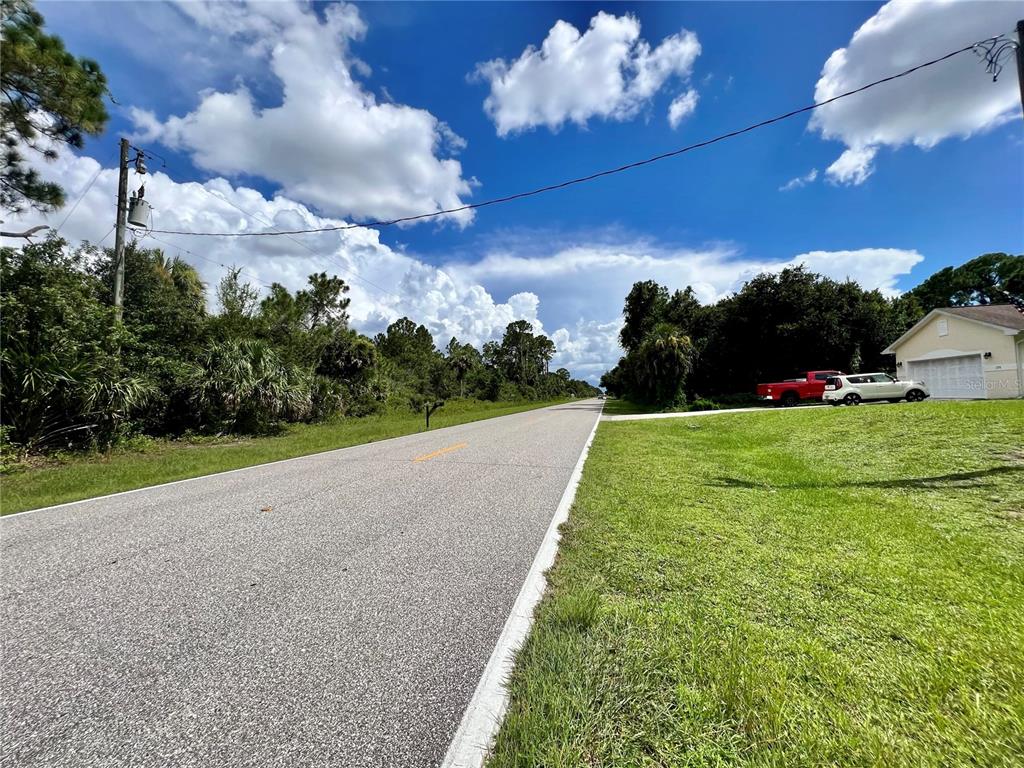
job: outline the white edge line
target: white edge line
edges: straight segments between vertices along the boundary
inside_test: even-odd
[[[134,493],[186,483],[291,462],[302,460],[370,445],[375,445],[410,437],[429,434],[426,430],[332,449],[328,449],[298,456],[250,465],[233,469],[190,477],[97,496],[90,497],[49,506],[25,510],[0,516],[0,522],[23,515],[53,510]],[[552,405],[529,409],[508,414],[469,421],[432,430],[433,433],[439,433],[443,431],[494,419],[520,415],[561,406],[566,403],[559,403]]]
[[[560,538],[559,528],[568,518],[589,450],[602,419],[600,412],[583,448],[542,542],[487,664],[444,758],[440,768],[480,768],[485,761],[507,709],[509,695],[506,683],[513,669],[516,652],[521,648],[533,623],[534,609],[543,596],[546,585],[545,573],[554,563]]]

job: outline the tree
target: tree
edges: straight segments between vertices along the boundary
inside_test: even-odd
[[[688,285],[683,291],[676,290],[668,301],[662,313],[664,321],[670,323],[690,335],[699,324],[701,314],[703,309],[692,288]]]
[[[331,339],[321,353],[316,369],[317,373],[346,382],[357,382],[365,378],[377,366],[378,350],[370,339],[352,330],[344,329],[337,332]]]
[[[690,339],[672,324],[662,323],[654,327],[644,340],[637,353],[638,361],[637,367],[640,374],[640,381],[647,401],[661,405],[676,405],[686,398],[683,393],[686,377],[692,368],[693,358],[693,347]]]
[[[186,389],[196,359],[207,344],[210,328],[205,302],[205,288],[195,268],[180,259],[167,257],[160,249],[149,250],[132,243],[125,250],[125,271],[123,324],[126,332],[120,347],[120,361],[127,369],[147,377],[164,396],[150,399],[145,409],[135,415],[139,427],[149,434],[179,433],[190,418]],[[82,250],[90,272],[103,282],[103,301],[110,297],[114,277],[112,249],[102,251],[89,247]]]
[[[556,350],[553,343],[546,336],[533,334],[533,326],[523,319],[508,324],[499,347],[495,351],[495,364],[506,378],[522,387],[534,387],[540,379]]]
[[[924,312],[941,307],[1013,303],[1024,304],[1024,255],[1012,255],[1000,252],[985,254],[969,261],[958,267],[947,267],[935,273],[910,292],[919,302]]]
[[[289,422],[326,420],[336,414],[363,416],[384,407],[411,405],[427,417],[455,393],[510,400],[593,394],[588,383],[572,379],[568,368],[549,373],[555,345],[524,320],[510,324],[502,341],[485,344],[485,354],[452,338],[442,356],[427,328],[403,317],[372,341],[348,327],[344,281],[324,273],[310,275],[307,287],[295,292],[275,283],[263,299],[237,268],[229,271],[217,285],[218,312],[207,312],[204,286],[194,267],[157,249],[128,245],[125,255],[126,299],[122,322],[114,323],[110,298],[112,256],[88,244],[72,252],[64,241],[54,238],[48,242],[0,251],[0,406],[3,440],[32,451],[109,445],[132,434],[175,435],[186,433],[268,433]]]
[[[668,301],[668,290],[654,281],[649,280],[635,283],[626,298],[623,311],[624,323],[620,333],[620,343],[627,352],[636,350],[653,327],[664,319],[664,314]]]
[[[153,387],[146,377],[134,375],[119,363],[116,348],[132,339],[113,323],[112,309],[103,301],[106,293],[100,280],[85,271],[86,252],[66,253],[66,241],[53,237],[43,243],[28,245],[19,250],[0,248],[0,316],[0,420],[9,431],[6,438],[30,451],[95,445],[107,446],[123,434],[132,417],[153,396]]]
[[[260,434],[273,431],[281,420],[294,421],[305,419],[313,409],[311,376],[300,368],[283,363],[272,347],[262,340],[244,339],[215,343],[203,353],[194,374],[192,403],[201,423],[209,428]]]
[[[225,335],[229,337],[252,334],[252,323],[255,313],[259,296],[257,289],[248,283],[241,282],[241,268],[233,268],[221,279],[217,289],[217,297],[220,311],[219,323]]]
[[[465,397],[465,382],[471,371],[480,366],[481,362],[480,354],[469,344],[461,345],[454,336],[446,347],[448,364],[459,386],[461,399]]]
[[[754,277],[737,293],[709,306],[701,306],[691,288],[668,295],[668,290],[651,281],[636,283],[625,300],[623,342],[628,353],[602,377],[602,385],[612,394],[663,403],[679,397],[674,383],[680,376],[670,372],[675,364],[680,364],[687,396],[750,393],[758,382],[783,379],[812,368],[833,368],[843,370],[884,369],[892,365],[891,357],[882,354],[882,350],[921,317],[921,306],[913,294],[891,299],[876,291],[866,291],[850,280],[838,282],[798,267]],[[670,338],[688,337],[687,360],[666,358]],[[988,271],[1000,270],[999,285],[1013,285],[1013,269],[1000,260],[987,263]],[[656,328],[661,343],[653,342]]]
[[[28,0],[0,0],[2,15],[2,44],[0,48],[0,121],[3,137],[3,168],[0,172],[0,206],[9,211],[21,212],[30,206],[42,211],[52,211],[64,204],[64,193],[59,184],[41,181],[37,171],[28,165],[21,151],[26,149],[53,160],[61,144],[81,149],[86,134],[98,135],[109,119],[102,99],[107,90],[106,79],[95,61],[75,57],[66,51],[60,38],[43,32],[44,19]]]
[[[442,357],[434,345],[433,338],[426,327],[415,323],[407,317],[403,317],[389,325],[385,333],[376,335],[374,342],[381,356],[391,364],[392,374],[400,390],[399,395],[411,395],[425,390],[432,365]]]
[[[144,249],[133,243],[125,248],[125,275],[123,321],[151,350],[157,347],[163,354],[195,356],[195,346],[205,331],[204,326],[206,320],[205,287],[195,268],[179,258],[169,259],[161,249]],[[102,281],[106,295],[111,295],[114,277],[114,256],[112,248],[101,251],[89,246],[83,252],[91,264],[90,271]]]
[[[308,329],[312,331],[325,326],[336,328],[347,327],[348,315],[346,311],[351,300],[342,296],[349,291],[349,286],[338,276],[329,276],[324,272],[308,276],[309,288],[299,292],[296,299],[302,311]]]

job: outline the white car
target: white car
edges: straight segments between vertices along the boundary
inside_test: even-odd
[[[917,402],[927,398],[930,394],[924,382],[918,381],[900,381],[885,373],[868,373],[833,376],[827,379],[823,396],[823,401],[835,407],[842,404],[857,405],[864,401],[887,400],[893,403],[905,398],[908,402]]]

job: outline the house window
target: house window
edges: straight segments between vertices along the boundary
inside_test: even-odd
[[[937,324],[938,328],[938,334],[941,338],[948,335],[948,321],[945,319],[939,319]]]

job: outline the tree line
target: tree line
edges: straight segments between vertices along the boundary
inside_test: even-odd
[[[990,252],[958,267],[945,267],[905,294],[891,299],[876,290],[866,291],[852,281],[835,281],[798,267],[754,277],[735,294],[710,305],[701,305],[691,287],[673,292],[654,281],[635,282],[625,300],[620,341],[625,353],[616,366],[602,377],[601,384],[609,393],[660,406],[679,406],[698,397],[727,400],[751,394],[758,382],[780,380],[810,369],[836,369],[850,372],[891,369],[893,361],[881,351],[935,307],[1001,303],[1024,303],[1024,256]]]
[[[194,267],[159,250],[130,245],[126,248],[123,322],[116,323],[111,302],[113,252],[86,245],[73,250],[60,238],[44,242],[0,250],[0,412],[5,440],[29,451],[109,445],[130,435],[175,436],[186,434],[267,434],[291,422],[318,422],[338,416],[362,416],[388,409],[420,408],[455,397],[511,401],[593,396],[598,390],[563,369],[549,370],[556,346],[523,319],[509,324],[502,339],[476,348],[453,337],[441,351],[425,326],[401,317],[372,339],[349,327],[347,284],[340,278],[323,272],[310,275],[305,287],[295,292],[275,283],[264,297],[234,268],[216,286],[217,312],[207,311],[206,289]]]

